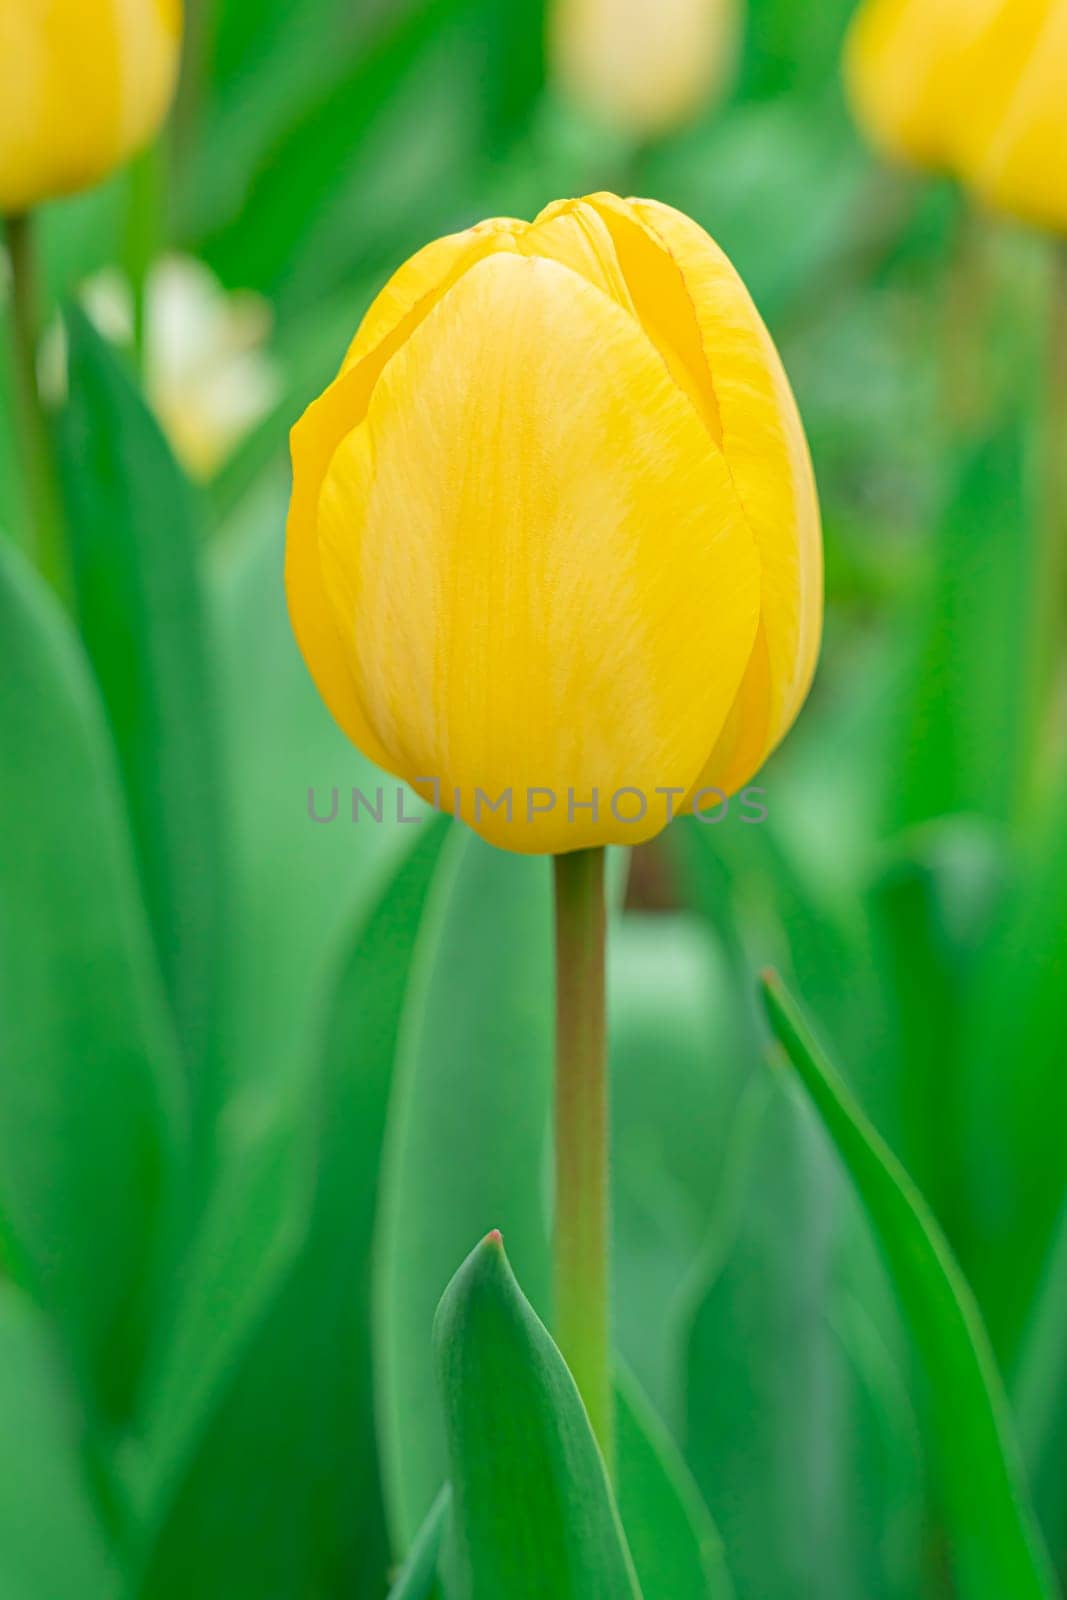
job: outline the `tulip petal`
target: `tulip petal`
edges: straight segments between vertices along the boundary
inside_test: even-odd
[[[381,767],[390,762],[366,716],[349,667],[349,659],[324,588],[318,542],[318,507],[323,481],[338,442],[365,412],[377,373],[369,366],[343,373],[303,415],[291,432],[293,487],[287,527],[285,563],[285,584],[290,620],[299,649],[322,698],[334,719],[352,742]]]
[[[978,98],[967,67],[967,53],[1002,0],[880,0],[868,0],[859,10],[848,36],[845,55],[846,77],[855,114],[875,144],[892,156],[926,168],[951,170],[959,132],[975,114]]]
[[[639,316],[652,327],[657,318],[690,370],[694,356],[685,316],[671,301],[663,274],[646,245],[637,246],[625,211],[640,224],[680,275],[703,352],[703,384],[717,420],[725,461],[761,558],[763,578],[759,635],[720,748],[713,749],[697,783],[733,792],[744,784],[784,736],[803,702],[813,676],[821,634],[822,582],[820,521],[810,458],[795,402],[777,352],[743,284],[727,258],[699,226],[672,208],[650,201],[619,202],[608,196],[593,197],[608,219]]]
[[[635,315],[633,304],[611,235],[597,211],[585,201],[567,200],[556,202],[546,208],[518,238],[521,253],[557,261],[570,268],[607,293],[624,309]]]
[[[469,267],[494,251],[518,248],[513,241],[529,225],[511,218],[496,218],[432,241],[419,250],[396,271],[370,306],[345,357],[341,372],[349,371],[376,350],[381,355],[380,368],[428,312]]]
[[[959,158],[966,177],[989,203],[1036,224],[1063,230],[1067,224],[1067,0],[1044,0],[1021,13],[1004,5],[997,28],[991,28],[983,44],[981,109],[966,128]]]
[[[151,135],[165,112],[176,79],[181,12],[175,0],[51,0],[47,3],[0,4],[0,211],[17,212],[50,197],[88,186],[126,159]]]
[[[380,372],[366,413],[335,451],[318,504],[324,589],[335,614],[337,651],[354,662],[347,706],[364,709],[389,768],[412,780],[439,780],[443,807],[458,811],[491,842],[530,852],[568,850],[608,841],[634,842],[658,832],[666,819],[656,789],[688,790],[729,713],[752,649],[759,607],[759,561],[730,474],[697,414],[634,319],[582,277],[555,262],[503,253],[478,262],[433,307]],[[493,798],[513,792],[513,817],[476,806],[476,789]],[[639,791],[619,808],[639,821],[612,816],[611,797],[622,788]],[[597,792],[599,817],[576,807]],[[541,810],[528,814],[528,792],[539,790]]]

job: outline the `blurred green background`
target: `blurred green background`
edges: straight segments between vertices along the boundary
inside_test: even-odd
[[[765,773],[766,824],[682,822],[620,867],[610,950],[617,1346],[702,1543],[703,1578],[671,1570],[672,1525],[622,1509],[647,1600],[736,1593],[738,1600],[912,1600],[956,1594],[1010,1600],[998,1578],[952,1575],[956,1545],[995,1523],[968,1408],[882,1263],[882,1238],[807,1103],[769,1059],[753,974],[768,961],[788,975],[843,1075],[936,1214],[977,1297],[1007,1389],[1027,1487],[1055,1562],[1067,1568],[1067,858],[1063,630],[1049,576],[1067,514],[1054,500],[1065,347],[1050,340],[1059,243],[974,214],[952,186],[884,170],[850,124],[838,66],[849,1],[751,0],[730,90],[669,135],[650,142],[604,125],[560,89],[547,58],[544,0],[189,0],[186,70],[166,140],[130,174],[40,213],[51,327],[43,344],[77,583],[76,628],[15,555],[26,521],[6,388],[0,450],[0,762],[0,1595],[5,1600],[382,1598],[445,1473],[429,1328],[444,1286],[487,1228],[500,1227],[525,1294],[547,1312],[546,1178],[551,1066],[548,864],[499,854],[437,818],[409,827],[345,822],[346,795],[377,781],[321,708],[288,632],[281,581],[289,425],[332,376],[370,298],[404,257],[433,235],[601,187],[652,195],[691,212],[732,257],[778,342],[810,437],[825,518],[828,610],[824,656],[809,708]],[[143,383],[129,347],[130,284],[148,273]],[[337,787],[341,819],[314,826],[307,799]]]

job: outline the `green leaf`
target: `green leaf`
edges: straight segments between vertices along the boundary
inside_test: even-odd
[[[617,1384],[618,1505],[643,1594],[679,1600],[732,1600],[734,1591],[726,1567],[721,1540],[681,1455],[635,1382],[623,1372]]]
[[[210,573],[213,622],[219,643],[221,704],[231,779],[233,904],[227,996],[227,1045],[219,1101],[246,1089],[256,1096],[307,1096],[314,1077],[323,1009],[354,920],[367,910],[392,862],[409,844],[418,826],[396,822],[398,783],[377,771],[345,738],[325,708],[297,649],[287,617],[283,580],[285,487],[269,484],[246,504],[247,521],[228,529]],[[378,824],[364,809],[353,822],[353,791],[361,792],[373,803],[381,787],[384,820]],[[317,815],[328,818],[336,801],[336,820],[318,825],[311,820],[310,795]],[[419,805],[407,794],[405,816],[414,817]]]
[[[0,1593],[25,1600],[62,1600],[75,1594],[110,1600],[121,1592],[117,1569],[91,1498],[78,1435],[76,1398],[69,1393],[47,1321],[13,1285],[0,1282]]]
[[[558,1350],[521,1292],[507,1260],[500,1235],[495,1231],[476,1247],[450,1283],[434,1321],[434,1344],[447,1429],[452,1497],[447,1587],[455,1600],[623,1600],[639,1600],[640,1592],[603,1464],[576,1387]]]
[[[146,900],[181,1042],[193,1072],[195,1111],[202,1100],[217,1023],[224,887],[220,754],[214,666],[209,652],[198,566],[199,519],[193,495],[155,421],[119,361],[80,311],[71,307],[66,316],[69,347],[69,397],[59,419],[58,435],[81,632],[104,699],[121,768]]]
[[[613,925],[608,944],[608,974],[611,1108],[614,1337],[616,1344],[658,1412],[680,1437],[683,1420],[677,1413],[683,1389],[684,1315],[688,1308],[687,1286],[702,1255],[720,1198],[720,1179],[740,1096],[743,1061],[737,991],[723,957],[707,930],[691,915],[627,915]]]
[[[322,89],[317,78],[315,98],[296,109],[290,125],[267,147],[235,214],[204,245],[208,259],[226,282],[239,283],[272,292],[290,291],[295,256],[352,174],[354,157],[426,55],[471,0],[418,0],[384,14],[373,39],[362,49],[337,58],[337,69]],[[271,216],[270,228],[249,229],[248,215]],[[214,147],[203,152],[208,165],[218,159]]]
[[[12,1268],[58,1319],[83,1379],[91,1374],[98,1401],[114,1412],[124,1412],[137,1383],[148,1305],[183,1132],[176,1051],[137,885],[118,776],[95,686],[66,619],[8,545],[0,543],[0,951],[0,1217]]]
[[[534,1305],[545,1307],[550,1279],[544,1202],[553,1038],[550,886],[546,861],[497,851],[465,831],[456,831],[449,844],[420,935],[389,1126],[383,1180],[375,1294],[375,1361],[385,1497],[396,1548],[407,1549],[446,1476],[446,1454],[429,1339],[437,1302],[465,1255],[469,1240],[495,1225],[506,1227]]]
[[[371,1258],[380,1153],[398,1031],[414,940],[447,824],[439,819],[415,833],[412,847],[355,933],[336,981],[326,1025],[321,1076],[310,1102],[295,1107],[287,1121],[290,1130],[310,1126],[316,1135],[314,1190],[307,1224],[277,1274],[242,1345],[228,1353],[154,1550],[141,1593],[156,1600],[196,1592],[222,1600],[242,1584],[254,1592],[382,1594],[389,1562],[376,1462],[369,1338]],[[182,1412],[183,1385],[197,1382],[195,1349],[171,1381],[174,1405]],[[217,1360],[219,1342],[210,1325],[198,1327],[201,1365]],[[237,1262],[224,1275],[230,1292],[247,1280],[254,1262]],[[257,1213],[229,1223],[236,1237],[256,1237]],[[196,1283],[192,1306],[203,1304],[202,1284]]]
[[[439,1493],[410,1551],[389,1592],[389,1600],[438,1600],[440,1592],[438,1580],[438,1566],[451,1508],[451,1490],[447,1485]]]
[[[835,1284],[844,1186],[837,1178],[814,1118],[796,1093],[758,1079],[746,1097],[722,1178],[721,1208],[709,1237],[702,1273],[693,1275],[688,1326],[685,1445],[687,1461],[724,1541],[730,1571],[741,1594],[776,1600],[811,1593],[847,1600],[860,1593],[853,1536],[857,1496],[848,1475],[851,1420],[844,1411],[849,1377],[825,1312]]]
[[[763,990],[771,1025],[832,1139],[866,1207],[912,1331],[927,1379],[952,1561],[964,1600],[1029,1600],[1051,1600],[1056,1588],[1029,1503],[1011,1434],[1000,1378],[973,1297],[924,1201],[832,1070],[777,977],[766,975]]]
[[[1036,818],[1019,852],[1018,871],[978,963],[964,1051],[967,1064],[966,1128],[969,1134],[970,1200],[978,1246],[967,1263],[1005,1370],[1014,1364],[1056,1230],[1064,1197],[1063,1129],[1067,1115],[1067,1076],[1064,1072],[1064,993],[1067,975],[1067,786],[1061,782],[1044,814]]]
[[[974,1096],[974,1066],[967,1035],[977,987],[983,981],[984,953],[1007,873],[1002,832],[978,816],[952,816],[933,821],[897,839],[868,893],[876,928],[876,964],[884,985],[887,1003],[886,1034],[893,1046],[891,1085],[895,1103],[881,1130],[891,1141],[961,1256],[966,1256],[973,1224],[969,1190],[968,1103]]]
[[[1010,417],[958,449],[937,534],[935,566],[908,688],[900,698],[902,713],[892,791],[893,822],[901,828],[957,812],[972,812],[1005,820],[1012,818],[1030,776],[1030,742],[1034,736],[1035,648],[1040,521],[1026,501],[1026,438],[1019,417]]]
[[[1048,1257],[1011,1384],[1012,1395],[1022,1449],[1033,1487],[1035,1507],[1059,1571],[1067,1566],[1067,1503],[1062,1489],[1067,1478],[1067,1208],[1065,1204]]]

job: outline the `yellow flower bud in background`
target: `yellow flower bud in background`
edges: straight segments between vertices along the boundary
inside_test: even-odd
[[[812,678],[821,631],[821,538],[812,469],[793,397],[773,344],[734,268],[699,226],[665,205],[602,194],[552,205],[532,224],[500,218],[430,244],[401,268],[369,310],[336,380],[295,426],[286,578],[292,627],[321,694],[342,729],[373,760],[504,848],[537,853],[646,839],[687,806],[712,806],[747,782],[793,722]]]
[[[736,65],[741,33],[741,0],[556,0],[550,15],[550,55],[555,75],[565,93],[586,110],[639,139],[663,135],[691,118],[724,90]]]
[[[967,115],[960,120],[957,138],[957,166],[962,177],[984,202],[1019,219],[1057,230],[1067,230],[1067,0],[998,0],[971,46],[964,67],[971,91]]]
[[[866,0],[855,15],[846,43],[845,62],[847,84],[855,117],[873,144],[890,157],[919,167],[945,172],[952,171],[955,132],[961,117],[969,114],[967,81],[964,63],[966,46],[981,12],[989,9],[989,0]]]
[[[853,23],[846,50],[846,74],[856,118],[874,143],[892,157],[958,176],[989,204],[1025,220],[1067,229],[1067,0],[865,0]]]
[[[152,140],[169,107],[178,71],[182,17],[181,0],[0,0],[0,212],[18,213],[48,199],[93,185]]]

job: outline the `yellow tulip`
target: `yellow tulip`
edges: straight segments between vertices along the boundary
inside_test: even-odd
[[[856,116],[874,143],[895,158],[958,176],[997,209],[1052,227],[1067,229],[1067,0],[866,0],[855,18],[846,49],[846,73]]]
[[[724,89],[734,67],[740,38],[741,0],[587,0],[557,0],[550,14],[550,48],[555,74],[567,94],[596,115],[638,137],[658,136],[685,122]]]
[[[292,627],[321,694],[340,727],[374,761],[502,847],[537,854],[649,838],[686,806],[707,807],[746,783],[792,724],[812,678],[821,629],[821,545],[814,483],[803,430],[775,348],[733,267],[698,225],[663,204],[602,194],[552,205],[532,224],[499,218],[428,245],[400,269],[369,310],[337,378],[293,429],[294,488],[288,528],[287,587]]]
[[[1058,230],[1067,230],[1067,0],[1001,0],[974,47],[969,73],[973,87],[970,114],[960,123],[957,160],[962,177],[986,203],[1020,219]]]
[[[178,71],[182,17],[181,0],[0,0],[0,212],[19,213],[47,199],[91,186],[150,141],[169,107]]]
[[[855,16],[846,43],[845,62],[847,83],[855,116],[873,143],[889,156],[920,167],[948,172],[952,170],[955,129],[966,110],[968,88],[965,69],[966,47],[983,14],[997,0],[866,0]]]

